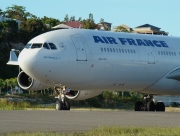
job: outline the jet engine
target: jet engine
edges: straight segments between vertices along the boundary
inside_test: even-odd
[[[99,95],[104,91],[99,91],[95,90],[91,91],[85,90],[78,91],[72,90],[67,94],[66,93],[66,97],[69,99],[76,100],[83,100],[94,97]]]
[[[49,86],[47,86],[47,85],[40,82],[30,77],[23,71],[21,71],[18,75],[17,80],[20,87],[24,90],[30,90],[35,91],[47,88],[49,88]]]

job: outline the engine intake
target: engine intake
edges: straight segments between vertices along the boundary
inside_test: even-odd
[[[30,90],[35,91],[47,88],[49,88],[49,86],[47,86],[47,85],[40,82],[34,79],[29,76],[23,71],[21,71],[18,75],[17,80],[20,87],[24,90]]]

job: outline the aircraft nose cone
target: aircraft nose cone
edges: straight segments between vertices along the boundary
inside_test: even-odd
[[[38,51],[38,50],[27,49],[23,49],[19,55],[18,60],[18,62],[20,67],[26,74],[30,75],[31,73],[35,68],[37,62],[37,58],[36,58]]]

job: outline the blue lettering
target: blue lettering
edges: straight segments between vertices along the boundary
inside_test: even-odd
[[[160,47],[164,47],[168,48],[169,47],[167,43],[164,41],[153,40],[141,39],[124,38],[118,38],[121,44],[124,45],[132,45],[145,46]],[[118,44],[118,43],[114,37],[107,37],[101,36],[103,37],[97,36],[93,36],[94,40],[95,43],[99,43],[112,44]]]
[[[125,45],[127,41],[126,42],[125,38],[118,38],[123,46],[124,45]]]
[[[147,46],[151,46],[154,47],[154,44],[149,40],[145,40],[144,38],[144,42],[145,42]]]
[[[112,37],[106,37],[108,40],[110,44],[118,44],[114,38]]]
[[[137,45],[135,42],[135,40],[128,38],[126,38],[126,39],[130,45]]]
[[[136,39],[138,45],[141,46],[141,45],[148,46],[140,39]]]
[[[108,40],[104,37],[102,35],[102,37],[105,42],[105,43],[109,44]]]
[[[166,41],[159,41],[162,46],[164,47],[168,47],[168,45],[164,42]]]
[[[93,36],[95,43],[100,43],[98,42],[105,43],[99,36],[98,36]]]
[[[158,47],[162,47],[160,43],[158,42],[160,41],[153,40],[154,45],[156,45]]]

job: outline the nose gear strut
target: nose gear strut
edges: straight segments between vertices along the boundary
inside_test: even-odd
[[[70,88],[63,86],[59,87],[54,87],[54,91],[56,95],[57,94],[59,95],[54,98],[58,99],[56,101],[55,109],[58,110],[70,110],[70,103],[65,96],[66,94],[70,92]]]

